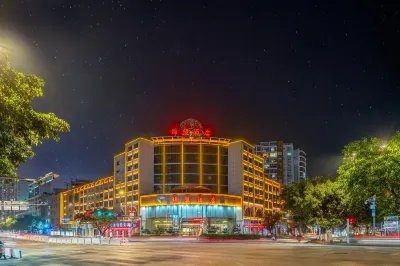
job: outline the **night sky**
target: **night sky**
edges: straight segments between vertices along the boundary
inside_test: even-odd
[[[213,129],[213,136],[244,139],[253,143],[272,140],[283,140],[305,149],[308,155],[308,174],[312,176],[333,173],[340,158],[340,151],[347,142],[366,136],[388,137],[400,127],[400,75],[399,70],[400,26],[399,5],[392,1],[327,1],[135,1],[0,0],[1,41],[11,44],[13,65],[19,70],[36,74],[45,78],[44,97],[35,100],[34,105],[38,111],[53,112],[70,123],[72,132],[61,134],[61,142],[48,141],[35,149],[36,157],[20,167],[19,176],[39,176],[51,171],[61,174],[59,184],[72,178],[94,179],[112,174],[113,156],[123,150],[125,142],[139,136],[157,136],[168,135],[170,127],[191,116]]]

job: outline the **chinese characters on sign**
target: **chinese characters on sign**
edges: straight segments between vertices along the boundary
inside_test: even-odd
[[[191,201],[190,195],[186,195],[184,199],[185,204],[186,203],[190,203]]]
[[[215,204],[216,202],[216,198],[213,194],[211,197],[210,195],[210,200],[208,201],[212,204]]]
[[[171,203],[177,203],[178,202],[178,198],[177,195],[172,195],[171,201],[173,202]]]
[[[200,195],[198,195],[197,200],[198,203],[202,203],[203,201],[203,197],[200,193]]]

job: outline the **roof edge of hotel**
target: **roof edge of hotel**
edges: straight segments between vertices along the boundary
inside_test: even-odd
[[[125,154],[125,151],[119,153],[115,155],[114,154],[114,158],[115,158],[124,154]]]
[[[85,186],[87,186],[93,183],[95,183],[99,181],[104,179],[108,179],[110,178],[114,179],[114,175],[112,175],[108,176],[99,178],[98,179],[85,184],[83,184],[79,186],[75,187],[65,191],[63,191],[60,193],[66,194],[70,192]]]
[[[153,141],[149,139],[144,137],[137,137],[125,143],[125,146],[129,144],[138,140],[145,140],[151,142]]]

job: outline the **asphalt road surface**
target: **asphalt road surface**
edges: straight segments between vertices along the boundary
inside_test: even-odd
[[[42,266],[49,265],[77,265],[81,266],[88,265],[108,266],[113,265],[141,265],[146,266],[161,265],[176,266],[205,265],[226,266],[287,265],[308,265],[312,266],[327,265],[347,266],[364,265],[400,265],[400,247],[365,247],[319,246],[304,244],[251,243],[195,243],[191,242],[183,243],[179,242],[159,243],[150,242],[134,243],[124,246],[110,246],[53,244],[25,241],[17,241],[15,246],[23,250],[23,260],[11,259],[5,261],[0,259],[0,265],[38,265]]]

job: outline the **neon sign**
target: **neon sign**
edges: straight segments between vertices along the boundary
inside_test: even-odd
[[[171,199],[172,203],[177,203],[178,201],[178,196],[176,195],[172,195]]]
[[[198,195],[197,200],[198,203],[202,203],[203,201],[203,197],[200,193],[200,195]]]
[[[211,204],[215,204],[216,202],[216,197],[213,195],[212,195],[209,200],[209,201]]]
[[[192,138],[211,137],[211,129],[208,128],[204,129],[202,125],[199,121],[195,119],[189,118],[180,123],[179,127],[175,127],[170,130],[170,132],[172,136],[176,136],[180,135],[180,136]]]
[[[186,203],[190,203],[191,202],[191,198],[190,195],[185,195],[184,202]]]

